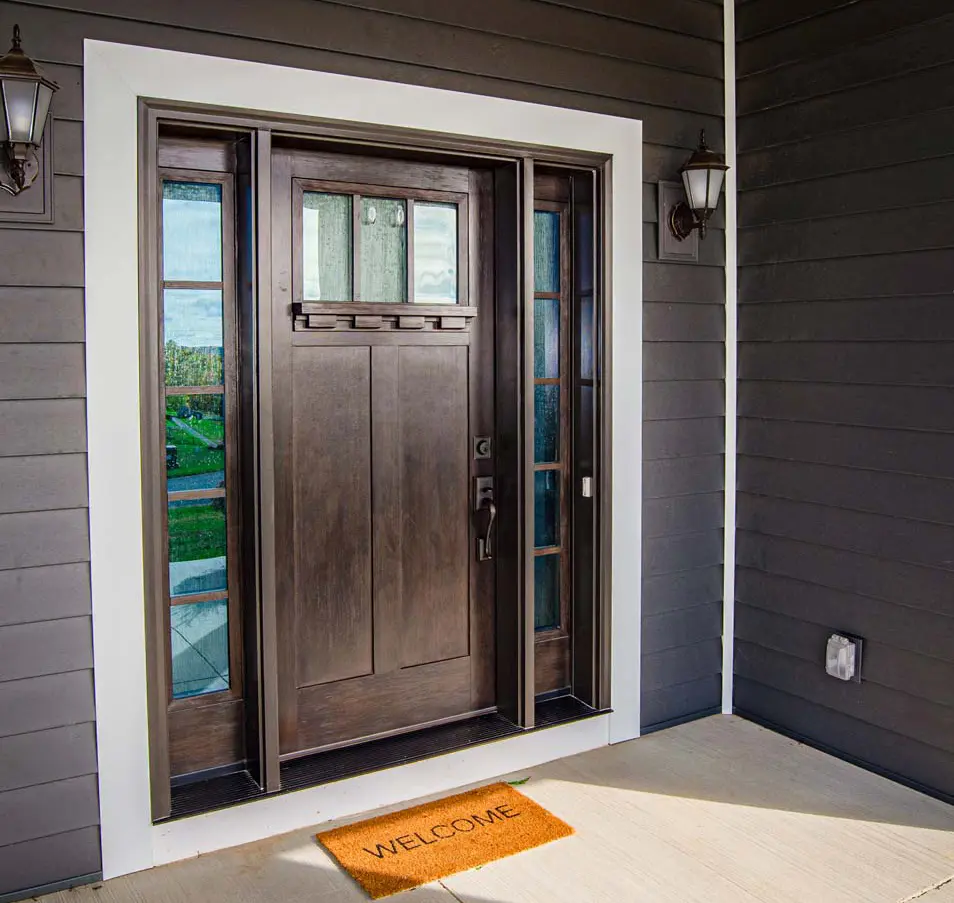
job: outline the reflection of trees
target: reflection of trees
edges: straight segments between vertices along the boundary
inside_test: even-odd
[[[173,341],[168,341],[165,346],[165,368],[166,386],[195,386],[220,385],[223,381],[223,348],[211,346],[199,347],[182,346]],[[213,405],[218,402],[212,395]],[[209,408],[210,413],[215,408]]]

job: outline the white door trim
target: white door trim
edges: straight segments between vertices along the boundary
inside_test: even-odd
[[[736,519],[738,352],[737,343],[737,207],[736,96],[735,29],[735,0],[724,0],[724,49],[725,141],[726,161],[729,165],[725,181],[726,209],[725,240],[725,444],[723,589],[722,674],[722,713],[731,714],[733,710],[734,674]]]
[[[103,872],[107,878],[180,858],[457,786],[582,750],[639,736],[640,717],[642,438],[642,125],[636,120],[429,88],[227,59],[87,40],[84,45],[86,284],[86,356],[93,634]],[[612,315],[613,456],[612,543],[612,715],[505,740],[391,770],[157,826],[150,819],[139,419],[138,299],[138,101],[141,97],[457,134],[496,140],[612,154],[612,297],[607,299]]]

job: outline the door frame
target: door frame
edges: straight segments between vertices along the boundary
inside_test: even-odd
[[[642,398],[642,130],[640,121],[437,89],[88,40],[84,47],[87,383],[92,604],[103,873],[110,877],[310,824],[320,809],[322,818],[332,818],[429,793],[639,735],[640,641]],[[116,418],[115,410],[140,411],[139,311],[133,300],[139,292],[139,135],[144,97],[175,105],[181,110],[228,110],[236,125],[256,120],[242,109],[269,110],[267,122],[284,119],[298,131],[310,128],[327,135],[355,138],[370,127],[378,134],[435,147],[501,154],[524,159],[592,165],[595,154],[608,162],[603,244],[611,262],[605,273],[604,312],[619,351],[610,347],[607,328],[603,439],[607,455],[624,462],[611,482],[605,466],[597,489],[603,501],[604,593],[611,609],[610,672],[613,713],[480,747],[387,771],[157,826],[151,823],[144,573],[145,558],[141,498],[142,443],[138,417]],[[626,249],[626,254],[610,255],[610,242]]]

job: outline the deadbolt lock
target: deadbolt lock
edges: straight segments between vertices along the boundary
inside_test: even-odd
[[[473,444],[473,450],[474,459],[479,460],[484,459],[488,459],[492,457],[492,439],[489,437],[474,437]]]

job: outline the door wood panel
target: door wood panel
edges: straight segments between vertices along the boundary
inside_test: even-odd
[[[299,687],[368,674],[373,670],[371,571],[370,355],[368,347],[330,348],[296,348],[293,357],[293,461],[297,683]]]
[[[426,723],[455,717],[471,709],[471,683],[469,658],[462,657],[411,668],[303,688],[298,691],[298,745],[304,750],[356,741]]]
[[[401,347],[399,363],[399,393],[401,432],[401,513],[406,536],[402,547],[403,591],[401,662],[404,668],[468,654],[469,532],[471,517],[469,498],[467,348],[463,346],[437,347]]]

